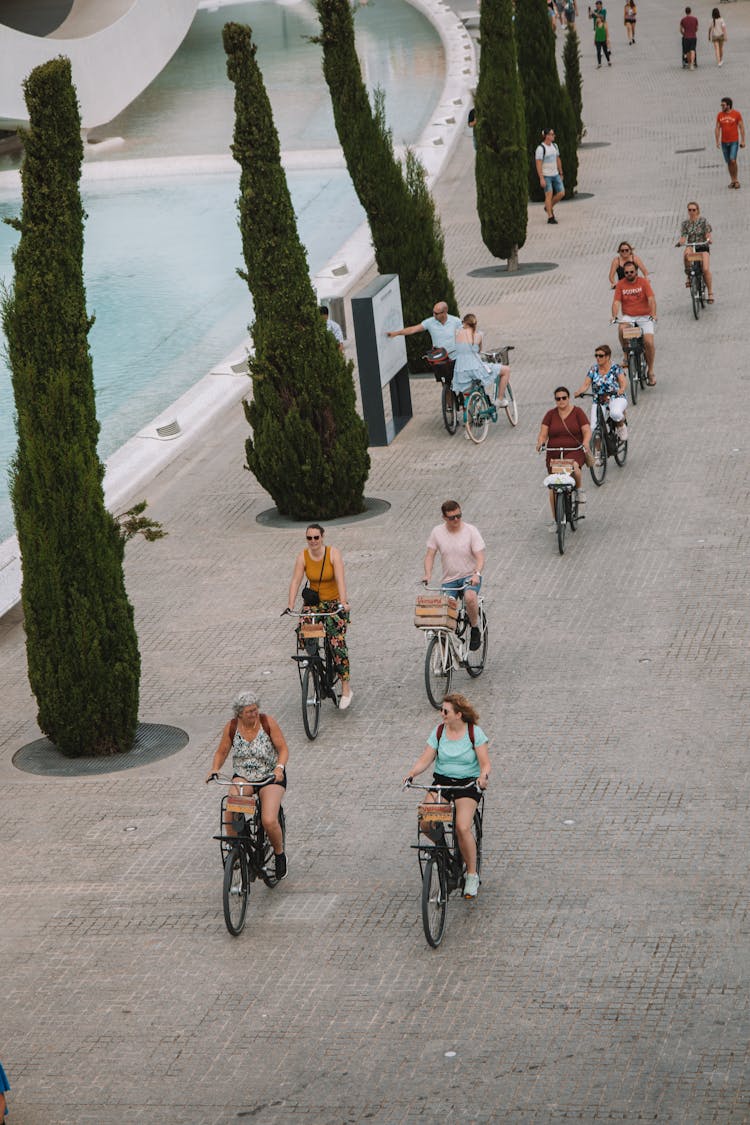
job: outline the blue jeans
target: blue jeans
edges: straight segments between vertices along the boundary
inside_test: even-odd
[[[482,578],[480,575],[478,584],[471,586],[471,580],[474,575],[470,574],[450,581],[441,583],[441,588],[442,592],[447,593],[455,597],[465,589],[471,587],[477,594],[480,590],[482,585]]]
[[[722,153],[726,163],[737,160],[739,141],[727,142],[722,141],[721,144]]]
[[[564,191],[564,186],[562,177],[558,174],[551,176],[544,175],[546,193],[547,192],[558,193]]]

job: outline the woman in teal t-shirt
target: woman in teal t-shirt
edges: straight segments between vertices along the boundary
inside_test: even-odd
[[[471,829],[476,806],[489,781],[490,767],[487,736],[477,724],[478,714],[466,698],[461,693],[452,693],[444,697],[441,707],[442,720],[429,737],[425,749],[405,780],[411,781],[435,762],[433,781],[436,785],[448,787],[441,790],[440,799],[455,801],[455,824],[459,847],[466,869],[464,895],[468,898],[476,897],[479,886],[477,867],[476,844]],[[429,793],[426,799],[432,801],[439,799],[437,794]]]

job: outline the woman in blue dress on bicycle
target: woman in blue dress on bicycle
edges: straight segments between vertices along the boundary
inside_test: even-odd
[[[459,395],[470,390],[474,381],[480,381],[486,388],[491,402],[494,395],[494,381],[500,376],[497,406],[503,409],[507,404],[505,393],[510,377],[510,366],[493,363],[485,364],[479,356],[484,336],[477,329],[477,318],[472,314],[466,314],[462,319],[462,328],[456,331],[456,357],[452,385],[453,392]]]
[[[438,793],[428,793],[426,801],[454,800],[456,833],[462,858],[466,867],[464,896],[469,899],[477,896],[479,885],[477,866],[476,844],[472,831],[474,813],[483,791],[488,786],[490,773],[489,744],[487,736],[478,725],[478,714],[465,696],[460,693],[451,693],[444,697],[441,707],[441,721],[430,734],[425,749],[404,780],[410,782],[435,762],[433,781],[436,785],[447,786]]]

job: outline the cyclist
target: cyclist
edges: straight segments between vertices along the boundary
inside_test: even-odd
[[[696,252],[701,253],[702,268],[708,290],[708,303],[714,302],[710,264],[710,245],[712,241],[712,227],[706,218],[700,215],[700,208],[697,202],[692,201],[687,204],[688,218],[682,221],[679,241],[677,245],[684,246],[688,243],[704,245],[705,249],[696,248]],[[693,247],[686,247],[683,257],[686,276],[689,275],[690,264],[687,255],[693,252]],[[684,284],[690,288],[690,279]]]
[[[655,385],[654,360],[655,355],[654,324],[656,317],[656,300],[650,282],[645,278],[637,278],[637,268],[634,262],[627,262],[624,266],[624,276],[615,287],[611,310],[613,318],[642,327],[644,348],[647,365],[649,385]],[[624,348],[621,323],[618,327],[620,345]]]
[[[585,451],[590,448],[591,429],[585,412],[571,403],[569,389],[564,386],[555,387],[554,396],[556,407],[547,411],[543,417],[535,448],[539,453],[546,445],[546,457],[547,473],[551,471],[551,459],[563,458],[575,462],[573,474],[578,494],[579,505],[586,503],[586,497],[583,491],[581,469],[585,462]],[[555,515],[555,500],[553,491],[548,489],[553,518]],[[555,531],[557,526],[555,522],[550,526],[549,531]]]
[[[494,395],[494,383],[499,374],[499,386],[497,406],[503,408],[508,405],[505,392],[511,374],[509,366],[495,363],[484,363],[479,356],[483,340],[483,333],[477,330],[477,317],[470,313],[463,317],[462,326],[456,334],[456,360],[452,384],[453,393],[459,394],[469,390],[474,380],[478,380],[487,385],[487,393],[491,401]]]
[[[350,667],[346,636],[350,608],[346,592],[344,565],[340,551],[334,547],[327,547],[324,542],[324,528],[318,524],[310,524],[306,530],[307,547],[299,553],[296,559],[288,594],[288,609],[292,610],[302,579],[306,578],[310,594],[302,593],[305,604],[327,615],[322,619],[331,647],[336,671],[342,682],[342,694],[338,710],[346,710],[351,705],[353,694],[350,683]]]
[[[287,873],[287,859],[283,849],[283,836],[279,820],[279,811],[287,785],[286,770],[289,754],[287,743],[275,719],[260,712],[258,695],[248,691],[240,693],[233,702],[234,717],[225,726],[206,781],[213,780],[232,750],[233,780],[260,781],[273,773],[275,781],[258,789],[261,808],[262,825],[275,854],[275,873],[278,880],[285,878]],[[235,835],[232,822],[225,822],[224,829],[226,835]],[[236,784],[228,789],[229,794],[237,794],[241,791]]]
[[[482,572],[485,560],[485,542],[475,526],[463,522],[460,505],[455,500],[445,500],[442,505],[443,524],[433,528],[428,539],[424,565],[423,585],[429,585],[436,554],[440,552],[442,572],[441,590],[457,597],[462,591],[471,628],[470,649],[475,652],[481,645],[481,634],[478,625],[478,603],[477,596],[482,584]]]
[[[430,335],[433,348],[444,348],[448,354],[448,360],[445,364],[435,367],[436,378],[450,380],[453,375],[456,353],[456,332],[462,327],[459,317],[449,313],[448,304],[444,301],[437,301],[434,306],[432,316],[427,318],[419,324],[387,332],[389,339],[400,335],[407,336],[427,331]]]
[[[640,258],[635,254],[631,244],[624,240],[619,243],[617,256],[612,260],[609,273],[610,288],[614,289],[618,281],[624,277],[624,267],[629,262],[633,262],[644,277],[649,278],[648,271]]]
[[[455,800],[455,825],[459,848],[466,868],[464,895],[467,899],[476,897],[479,887],[476,844],[472,831],[474,813],[483,791],[488,787],[490,773],[489,744],[487,736],[478,725],[478,714],[465,696],[459,693],[450,693],[443,698],[441,709],[442,722],[430,733],[425,749],[404,780],[410,782],[435,762],[433,784],[449,788],[427,795],[426,801]],[[473,780],[475,784],[470,788],[461,788]]]
[[[626,413],[627,405],[626,391],[627,380],[621,365],[612,362],[611,348],[605,344],[597,347],[594,354],[596,362],[589,370],[580,388],[574,394],[575,398],[581,397],[586,391],[591,391],[598,396],[609,396],[605,403],[611,418],[616,424],[618,435],[624,441],[627,437]],[[591,429],[595,429],[597,418],[597,403],[593,401],[591,411]]]

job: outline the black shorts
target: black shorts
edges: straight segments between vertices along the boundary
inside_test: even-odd
[[[448,787],[440,792],[442,800],[454,800],[467,797],[478,803],[483,794],[475,779],[465,778],[452,778],[434,772],[433,779],[433,784]],[[474,784],[469,788],[462,788],[473,780]]]
[[[255,792],[259,793],[268,785],[277,785],[285,789],[287,788],[287,781],[286,770],[281,781],[275,779],[265,785],[258,786],[253,782],[238,774],[233,774],[233,781],[237,780],[242,782],[244,784],[249,784],[254,786]]]

